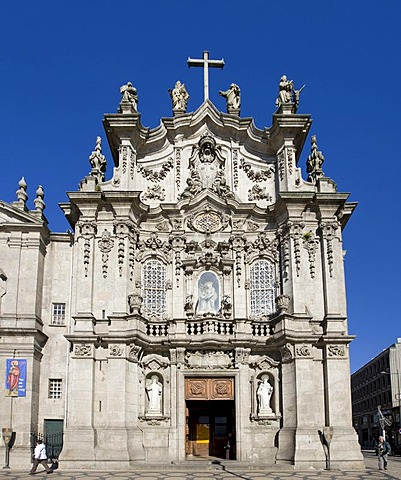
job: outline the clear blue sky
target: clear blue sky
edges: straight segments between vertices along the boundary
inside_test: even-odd
[[[344,233],[350,333],[357,336],[351,347],[351,364],[354,371],[401,336],[398,300],[400,296],[400,260],[399,177],[401,125],[401,71],[400,48],[401,0],[372,1],[350,0],[324,1],[320,0],[200,1],[125,1],[85,0],[64,2],[44,0],[36,2],[24,1],[3,3],[1,10],[0,29],[0,199],[13,202],[21,175],[27,180],[30,208],[39,183],[45,188],[46,213],[52,231],[65,231],[68,226],[57,203],[66,201],[65,191],[76,190],[78,183],[90,170],[88,159],[98,134],[103,137],[102,115],[116,111],[120,98],[119,87],[130,80],[137,87],[143,126],[156,127],[162,117],[171,116],[171,102],[167,91],[178,79],[185,83],[190,94],[189,111],[197,109],[203,98],[201,70],[187,68],[186,57],[198,57],[207,49],[213,58],[225,58],[225,70],[211,70],[210,97],[217,107],[224,110],[224,99],[218,96],[218,90],[227,88],[231,82],[239,83],[242,91],[242,116],[253,117],[258,128],[271,125],[279,78],[283,74],[294,80],[297,87],[307,84],[301,96],[300,113],[311,113],[314,120],[310,134],[317,134],[318,145],[325,155],[324,173],[337,182],[339,191],[351,192],[350,200],[360,202]],[[309,141],[300,162],[304,173]],[[104,151],[111,165],[110,153],[105,147]]]

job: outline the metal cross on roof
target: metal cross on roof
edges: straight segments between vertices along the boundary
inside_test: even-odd
[[[224,68],[225,62],[224,64],[224,59],[218,60],[209,60],[209,51],[203,51],[203,59],[192,59],[188,57],[187,63],[189,67],[195,66],[196,67],[204,67],[204,100],[206,101],[209,97],[209,89],[208,68]]]

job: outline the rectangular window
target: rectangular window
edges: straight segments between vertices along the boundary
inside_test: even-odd
[[[53,303],[52,306],[52,312],[51,325],[64,325],[65,323],[65,303]]]
[[[61,399],[62,393],[62,379],[49,379],[49,398],[54,399]]]

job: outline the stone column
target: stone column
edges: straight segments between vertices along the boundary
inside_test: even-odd
[[[332,343],[325,346],[324,357],[324,368],[326,381],[325,390],[326,416],[326,426],[333,426],[333,435],[330,447],[331,465],[333,469],[338,469],[350,471],[364,468],[364,463],[357,437],[357,434],[352,426],[352,418],[348,345],[341,343]]]
[[[89,468],[93,467],[95,459],[95,434],[93,426],[94,364],[94,344],[76,343],[70,360],[68,384],[66,390],[68,392],[64,442],[63,450],[61,454],[61,459],[65,468]]]

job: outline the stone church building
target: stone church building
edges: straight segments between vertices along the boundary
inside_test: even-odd
[[[264,465],[291,464],[298,468],[325,468],[329,439],[331,466],[342,469],[364,468],[351,417],[349,366],[349,342],[346,308],[342,232],[355,207],[322,171],[323,157],[313,136],[308,138],[312,117],[298,112],[299,93],[283,75],[271,128],[258,129],[251,118],[240,117],[240,88],[234,84],[221,94],[225,99],[227,112],[222,112],[208,99],[207,58],[205,51],[205,100],[196,111],[187,113],[188,93],[179,81],[171,91],[173,114],[154,129],[143,127],[137,107],[137,92],[131,82],[121,88],[122,98],[117,113],[105,114],[103,123],[112,158],[107,158],[111,179],[105,180],[106,161],[99,136],[90,158],[89,173],[61,206],[72,230],[66,233],[50,232],[44,213],[44,193],[42,187],[37,188],[32,210],[27,206],[27,184],[21,179],[15,202],[0,201],[0,368],[5,377],[0,403],[0,426],[14,429],[16,442],[10,452],[10,466],[29,465],[30,432],[63,432],[63,445],[60,458],[63,467],[129,468],[138,464],[179,463],[195,459],[223,458]],[[306,141],[306,176],[302,175],[299,160]]]

